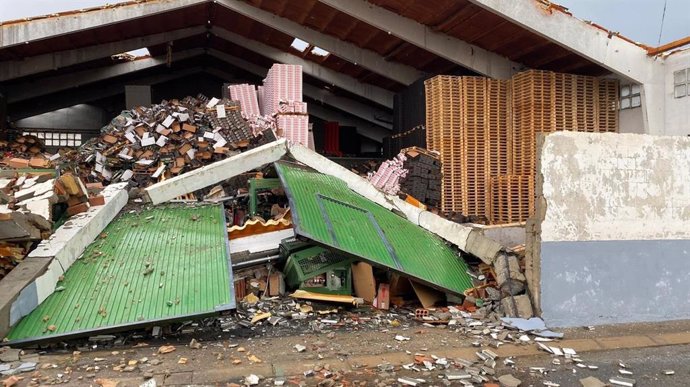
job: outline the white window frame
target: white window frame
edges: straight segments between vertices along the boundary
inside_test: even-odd
[[[673,95],[675,99],[683,98],[689,95],[690,89],[690,68],[679,70],[673,73],[673,78],[674,84],[673,91]]]
[[[76,148],[82,145],[84,140],[82,133],[72,133],[48,131],[25,130],[21,133],[26,136],[29,135],[37,137],[43,142],[45,147],[72,147]]]
[[[620,102],[619,104],[620,110],[624,110],[636,108],[641,107],[641,85],[637,84],[627,84],[620,86]]]

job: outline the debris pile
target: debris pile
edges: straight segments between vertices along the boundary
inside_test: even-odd
[[[0,163],[9,168],[17,169],[36,168],[52,168],[55,157],[44,154],[45,148],[41,140],[34,136],[27,135],[17,137],[12,141],[0,141],[0,152],[3,157]]]
[[[414,198],[427,206],[439,209],[441,196],[441,164],[437,153],[416,147],[402,149],[400,153],[405,155],[403,168],[408,171],[405,177],[401,179],[400,184],[402,192]]]
[[[367,176],[370,183],[382,191],[388,194],[395,195],[400,191],[400,180],[407,176],[408,172],[404,167],[404,164],[407,159],[404,153],[402,152],[391,160],[384,161],[376,172]]]
[[[225,99],[221,100],[198,95],[180,100],[163,101],[150,107],[139,107],[122,113],[103,129],[100,136],[89,141],[80,148],[77,158],[81,175],[87,181],[108,183],[130,181],[133,186],[145,187],[162,179],[180,174],[226,157],[247,148],[253,136],[247,122],[241,115],[239,103]]]
[[[441,193],[441,166],[437,152],[432,152],[416,147],[404,148],[393,159],[382,162],[377,171],[368,173],[367,178],[371,184],[387,194],[394,195],[400,194],[407,197],[408,201],[418,206],[422,205],[434,208],[439,208]]]
[[[80,179],[70,173],[66,173],[56,179],[52,171],[40,171],[21,173],[11,170],[5,170],[5,177],[0,178],[0,280],[28,254],[36,242],[46,239],[52,234],[54,222],[62,218],[71,216],[87,211],[90,207],[105,204],[104,198],[99,193],[102,187],[100,184],[85,186]]]
[[[261,86],[256,88],[252,85],[246,84],[232,85],[228,86],[228,94],[234,100],[238,100],[242,108],[244,117],[248,119],[255,133],[263,132],[267,130],[273,130],[278,136],[306,146],[310,146],[309,133],[309,119],[306,103],[302,101],[302,67],[297,65],[274,64],[269,71]]]

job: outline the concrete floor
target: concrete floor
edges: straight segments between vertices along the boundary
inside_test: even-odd
[[[32,378],[46,385],[62,381],[68,385],[82,386],[96,385],[96,380],[115,382],[111,386],[139,386],[144,380],[144,371],[152,373],[158,385],[225,385],[229,383],[242,383],[244,377],[254,373],[265,378],[260,385],[273,385],[272,377],[293,377],[292,382],[316,386],[322,379],[304,377],[303,372],[320,367],[327,367],[333,371],[342,371],[341,380],[353,385],[353,381],[366,382],[368,386],[389,385],[402,375],[426,379],[429,385],[445,385],[440,377],[444,372],[419,373],[400,369],[399,365],[411,363],[416,352],[454,359],[476,359],[472,339],[447,330],[417,326],[354,330],[339,330],[327,333],[296,332],[280,337],[232,337],[228,334],[202,342],[201,350],[187,347],[193,336],[181,336],[171,340],[150,341],[104,350],[99,348],[75,354],[70,350],[49,352],[41,356],[38,374],[25,374],[19,386],[29,385]],[[595,376],[605,382],[617,373],[619,359],[628,364],[640,386],[685,386],[690,378],[690,369],[685,367],[690,357],[690,320],[660,324],[643,324],[597,327],[593,332],[583,328],[566,331],[566,339],[551,344],[575,349],[586,364],[598,365],[598,370],[580,370],[571,365],[552,366],[553,356],[539,350],[533,341],[524,345],[505,345],[493,350],[500,355],[495,376],[510,373],[523,380],[524,385],[541,385],[545,379],[566,386],[578,386],[580,377]],[[126,364],[132,360],[139,360],[132,372],[112,370],[121,364]],[[546,376],[530,374],[529,367],[555,368]],[[394,372],[382,372],[377,366],[387,362],[397,367]],[[159,355],[158,349],[165,344],[176,346],[174,352]],[[511,355],[515,358],[515,369],[504,366],[502,360]],[[677,371],[675,376],[660,375],[665,368]],[[410,337],[409,341],[395,341],[395,334]],[[305,345],[306,351],[298,352],[293,348],[297,344]]]

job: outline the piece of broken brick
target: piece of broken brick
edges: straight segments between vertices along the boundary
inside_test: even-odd
[[[67,208],[67,210],[68,216],[72,216],[81,213],[86,212],[90,208],[89,203],[80,203],[80,204],[73,206]]]
[[[69,195],[79,195],[81,192],[79,185],[74,176],[70,174],[64,174],[58,179],[62,184]]]
[[[69,207],[75,206],[86,202],[89,200],[85,197],[74,196],[70,196],[67,201],[66,203],[68,207]]]
[[[50,166],[50,161],[42,157],[32,157],[29,161],[29,166],[35,168],[49,168]]]
[[[5,162],[9,167],[14,168],[28,168],[30,160],[26,159],[18,158],[10,158],[8,161],[6,158]]]
[[[91,197],[89,198],[89,202],[90,206],[101,206],[105,204],[105,200],[103,195],[99,195],[97,196]]]

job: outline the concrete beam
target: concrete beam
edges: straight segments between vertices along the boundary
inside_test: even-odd
[[[310,103],[308,105],[308,110],[309,114],[320,118],[327,121],[336,121],[342,126],[352,126],[357,128],[357,132],[361,135],[381,143],[383,142],[383,138],[391,135],[391,131],[380,126],[372,124],[362,119],[342,113],[330,108],[318,104]]]
[[[285,155],[287,151],[285,139],[280,139],[276,141],[214,163],[155,184],[145,189],[147,195],[150,201],[155,205],[171,200],[177,197],[218,183],[222,181],[271,163],[275,162]]]
[[[388,61],[373,51],[362,48],[333,36],[325,34],[269,12],[260,9],[242,1],[234,0],[216,0],[216,3],[235,12],[289,35],[298,38],[323,49],[343,59],[403,84],[408,85],[423,77],[424,73],[410,66]]]
[[[565,13],[552,9],[543,2],[531,1],[476,0],[469,0],[473,3],[545,38],[604,67],[617,74],[639,83],[647,83],[654,72],[663,65],[648,55],[645,49],[615,35],[609,36],[609,32],[592,26],[583,21]]]
[[[238,34],[215,27],[211,29],[212,34],[252,51],[256,52],[279,63],[298,65],[302,66],[304,73],[328,83],[353,93],[361,96],[389,109],[393,109],[393,103],[394,93],[385,89],[372,85],[363,83],[354,78],[337,72],[324,67],[316,63],[245,37]]]
[[[305,95],[326,105],[334,107],[360,119],[367,121],[372,124],[391,130],[393,129],[393,125],[390,123],[393,119],[392,114],[376,109],[353,100],[349,98],[339,96],[334,94],[327,90],[319,88],[309,84],[303,84],[303,91]],[[382,118],[388,121],[383,121],[378,118]]]
[[[406,18],[395,13],[374,5],[364,0],[319,0],[320,2],[406,41],[457,64],[489,77],[501,79],[509,79],[514,72],[521,70],[524,66],[520,65],[494,53],[445,34],[434,31],[430,28],[411,19]]]
[[[107,67],[87,70],[51,77],[47,79],[32,81],[28,81],[7,87],[8,102],[13,103],[64,90],[69,89],[123,75],[139,71],[166,64],[166,57],[162,57],[138,59],[130,62],[120,63]],[[195,49],[191,50],[173,53],[173,61],[176,61],[200,55],[204,53],[203,49]]]
[[[67,107],[73,106],[81,103],[85,103],[125,93],[124,85],[120,83],[115,83],[104,87],[81,88],[59,98],[50,98],[44,103],[37,103],[28,105],[28,108],[18,110],[12,109],[10,118],[14,121]],[[148,85],[154,85],[205,71],[200,67],[180,70],[170,74],[161,74],[133,79],[131,82]]]
[[[0,24],[0,48],[23,44],[30,42],[68,34],[132,20],[208,2],[208,0],[169,0],[167,1],[150,1],[131,3],[124,5],[104,6],[100,9],[77,13],[72,13],[61,16],[42,18],[28,21]]]
[[[392,130],[392,126],[389,122],[384,122],[378,119],[379,116],[392,122],[392,116],[390,112],[357,102],[348,98],[338,96],[324,89],[321,89],[307,83],[303,83],[303,91],[304,95],[328,105],[335,107],[347,113],[376,125]],[[232,65],[261,77],[265,77],[268,70],[245,60],[211,49],[208,54]]]
[[[0,81],[8,80],[25,76],[58,69],[93,60],[108,57],[112,55],[137,49],[161,44],[204,33],[206,29],[205,25],[204,26],[175,30],[163,33],[151,35],[109,43],[30,57],[20,60],[3,62],[0,68]]]

